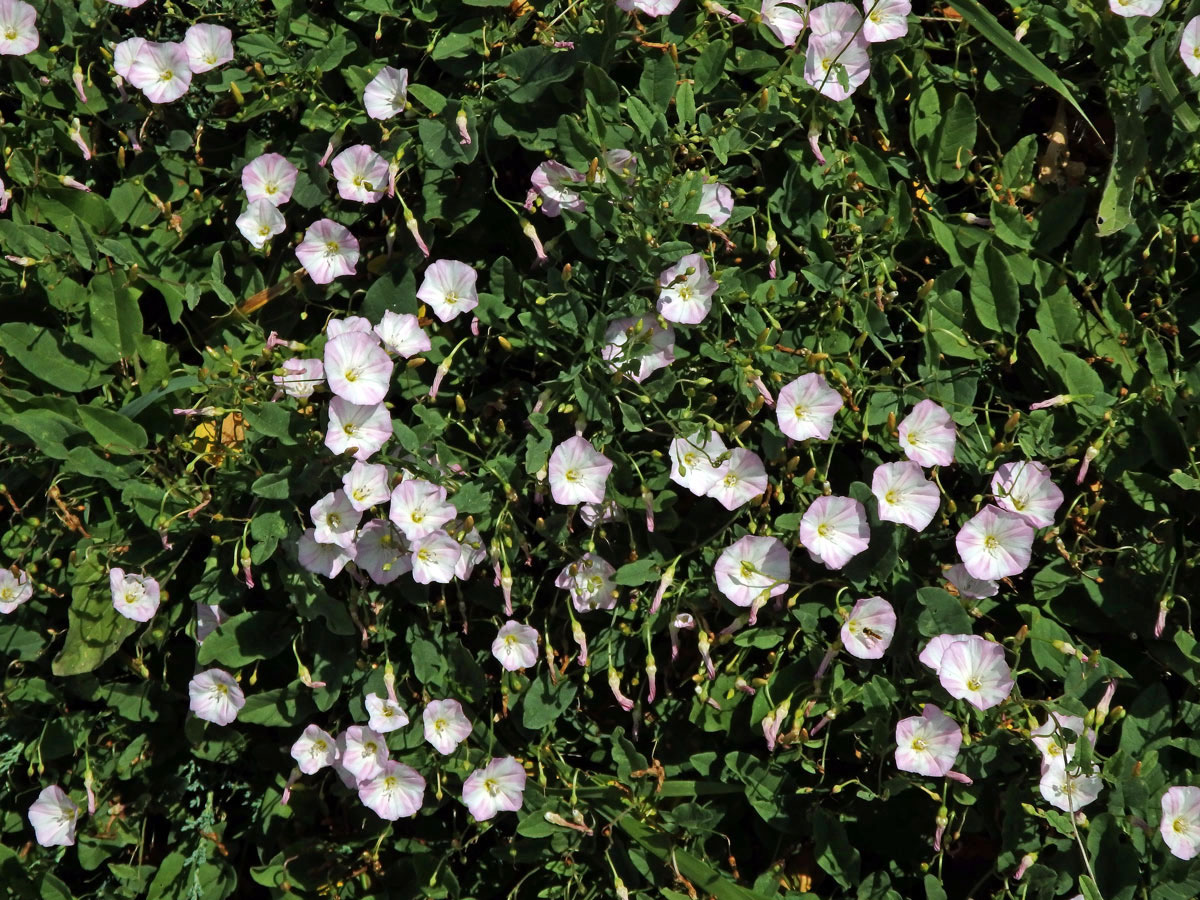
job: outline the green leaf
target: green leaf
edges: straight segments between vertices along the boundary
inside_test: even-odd
[[[1169,43],[1165,33],[1152,46],[1149,53],[1150,69],[1167,108],[1174,113],[1181,125],[1190,132],[1195,132],[1200,126],[1200,119],[1179,91],[1169,69],[1167,58],[1168,48],[1176,46],[1177,42]]]
[[[577,691],[575,684],[564,676],[560,676],[557,685],[551,681],[547,672],[543,670],[531,683],[521,700],[522,710],[522,724],[528,729],[539,731],[554,722],[570,705],[574,699]]]
[[[639,93],[652,107],[663,113],[667,111],[675,94],[677,75],[675,64],[667,54],[652,54],[645,62],[639,85]]]
[[[1104,900],[1096,884],[1090,876],[1086,875],[1080,875],[1078,881],[1079,888],[1085,900]]]
[[[22,322],[10,322],[0,325],[0,348],[30,373],[45,383],[66,392],[77,393],[104,383],[111,379],[103,373],[100,364],[76,345],[67,342],[64,336],[49,329]]]
[[[1015,334],[1019,314],[1019,288],[1006,258],[990,241],[978,251],[972,268],[970,293],[973,310],[981,325],[992,331]]]
[[[935,141],[935,168],[932,174],[941,181],[958,182],[967,172],[977,134],[976,112],[968,96],[961,92],[956,94],[949,110],[945,112],[938,125]]]
[[[140,624],[117,613],[113,606],[111,594],[104,582],[93,585],[79,585],[73,591],[73,599],[68,611],[69,628],[63,648],[52,664],[52,671],[57,676],[76,675],[90,672],[97,668],[118,650],[122,642],[134,632]]]
[[[918,628],[923,635],[930,637],[940,634],[970,634],[972,630],[972,620],[960,601],[943,589],[934,587],[925,587],[918,590],[917,597],[923,609],[918,621]]]
[[[197,660],[200,665],[208,665],[215,662],[226,666],[237,667],[245,665],[255,660],[271,658],[286,649],[290,637],[286,619],[279,614],[266,612],[243,612],[227,620],[205,639],[198,652]]]
[[[844,888],[848,889],[859,882],[860,853],[851,843],[845,829],[839,820],[823,809],[819,808],[814,811],[813,822],[813,831],[816,859],[821,868],[830,875]]]
[[[659,564],[654,558],[644,558],[632,563],[622,565],[617,571],[615,578],[617,584],[625,586],[635,586],[656,580],[659,576]]]
[[[145,430],[140,426],[122,414],[99,406],[79,406],[77,410],[81,422],[103,451],[124,455],[132,455],[146,448],[148,440]]]
[[[1141,175],[1148,158],[1148,148],[1143,126],[1143,118],[1132,103],[1129,107],[1115,109],[1116,139],[1112,162],[1098,209],[1096,220],[1098,236],[1105,237],[1118,233],[1134,223],[1132,209],[1133,195],[1137,178]]]

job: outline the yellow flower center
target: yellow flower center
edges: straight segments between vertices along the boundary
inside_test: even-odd
[[[278,189],[274,182],[269,182],[264,185],[264,192],[268,194],[275,194]]]
[[[346,436],[354,436],[357,426],[352,423],[345,423],[343,426],[343,430]]]
[[[172,70],[164,70],[160,76],[160,80],[164,82],[169,82],[174,78],[174,74]]]
[[[496,796],[499,792],[499,783],[493,778],[485,779],[483,786],[491,796]]]
[[[804,419],[808,413],[807,408],[803,405],[796,405],[792,411],[797,419]]]
[[[688,301],[692,299],[693,291],[691,287],[687,285],[685,285],[679,288],[678,293],[681,300]]]
[[[327,743],[322,739],[318,739],[313,745],[313,749],[321,753],[326,752],[327,748]]]
[[[914,738],[911,744],[911,748],[915,751],[920,752],[924,752],[927,747],[926,741],[920,738]]]
[[[328,240],[325,245],[327,255],[334,255],[338,254],[340,247],[337,241],[332,240]]]
[[[828,538],[832,531],[831,526],[827,523],[823,523],[818,526],[817,531],[818,535],[823,538]]]
[[[569,469],[563,474],[566,481],[573,483],[579,480],[580,476],[576,469]]]
[[[0,590],[0,601],[10,601],[15,595],[15,593],[11,587],[6,586]]]
[[[999,547],[999,543],[997,539],[994,535],[987,535],[984,539],[983,544],[984,548],[990,552],[994,552]]]
[[[888,491],[885,495],[885,502],[890,505],[896,505],[899,501],[899,495],[894,489]]]
[[[975,677],[969,678],[966,683],[966,687],[971,691],[976,692],[980,690],[982,686],[981,681]]]
[[[9,28],[5,33],[5,38],[11,41],[17,39],[18,33],[15,28]]]
[[[1187,821],[1180,817],[1178,817],[1172,820],[1171,827],[1172,831],[1178,834],[1187,834],[1191,829]]]

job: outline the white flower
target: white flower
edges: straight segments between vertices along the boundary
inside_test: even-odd
[[[1078,737],[1085,734],[1085,724],[1082,717],[1051,712],[1044,723],[1031,732],[1031,739],[1042,754],[1044,771],[1046,767],[1054,765],[1066,765],[1073,757]],[[1095,731],[1089,731],[1086,737],[1094,747],[1096,737]],[[1056,736],[1056,731],[1067,742],[1065,747],[1061,746]],[[1068,732],[1075,734],[1075,740],[1069,737]]]
[[[947,411],[930,400],[922,400],[899,425],[898,435],[901,446],[907,457],[925,467],[952,464],[956,440],[956,431],[950,416]]]
[[[604,335],[605,345],[601,352],[602,359],[609,362],[611,370],[626,373],[635,383],[641,383],[656,371],[674,362],[675,335],[670,325],[663,326],[653,319],[644,316],[618,319],[610,323]]]
[[[338,276],[354,274],[360,251],[358,242],[345,227],[329,219],[321,219],[309,226],[303,240],[296,248],[296,256],[315,284],[326,284]]]
[[[245,239],[256,249],[262,249],[273,236],[283,233],[287,229],[284,217],[270,201],[264,199],[251,202],[237,219],[235,224]]]
[[[196,602],[196,617],[195,634],[197,643],[200,644],[222,624],[228,619],[218,604],[208,604]]]
[[[776,414],[780,430],[788,437],[794,440],[818,439],[825,440],[831,436],[835,416],[844,404],[843,396],[828,385],[823,376],[810,372],[790,382],[781,389],[776,404]]]
[[[1087,774],[1079,773],[1071,774],[1065,765],[1055,765],[1048,767],[1042,775],[1039,785],[1040,793],[1047,802],[1065,812],[1077,812],[1097,799],[1103,787],[1103,783],[1099,775],[1099,765],[1093,762]]]
[[[363,571],[378,585],[390,584],[402,575],[412,570],[411,549],[405,539],[388,520],[375,519],[360,529],[355,544],[354,562]]]
[[[360,783],[381,774],[388,759],[388,750],[384,736],[368,727],[355,725],[348,728],[337,737],[337,747],[342,767],[355,777],[356,781]]]
[[[381,340],[386,351],[407,359],[431,349],[431,340],[420,326],[419,319],[413,314],[399,314],[389,310],[384,313],[379,324],[374,327],[374,331]]]
[[[125,573],[121,568],[114,568],[109,571],[110,585],[113,606],[120,615],[138,622],[148,622],[157,611],[160,600],[160,586],[154,578]]]
[[[145,44],[146,40],[140,37],[133,37],[118,43],[113,49],[113,67],[117,74],[129,81],[131,69],[137,53]]]
[[[1122,17],[1135,17],[1142,16],[1147,17],[1157,15],[1163,7],[1165,0],[1109,0],[1109,6],[1111,11]]]
[[[867,42],[874,43],[900,38],[908,33],[908,17],[911,13],[911,0],[862,0],[862,5],[866,16],[863,22],[862,35]]]
[[[137,88],[143,91],[149,101],[158,104],[171,102],[183,96],[188,90],[192,76],[188,52],[183,44],[174,42],[158,43],[148,41],[139,48],[129,69],[129,81]]]
[[[616,4],[619,8],[628,12],[639,12],[652,17],[664,16],[672,13],[679,4],[680,0],[616,0]]]
[[[367,695],[365,701],[365,707],[369,717],[368,727],[375,732],[382,733],[391,732],[409,724],[409,718],[406,712],[395,702],[388,698],[383,698],[374,693]]]
[[[769,598],[786,592],[791,572],[790,557],[782,542],[773,537],[746,535],[724,550],[715,564],[714,573],[718,590],[738,607],[749,607],[758,602],[760,606]]]
[[[1003,648],[998,644],[977,636],[969,636],[964,640],[954,641],[947,646],[941,658],[938,673],[941,685],[953,697],[964,699],[982,711],[997,705],[1007,699],[1014,685],[1010,669],[1005,661]]]
[[[388,468],[383,465],[356,461],[342,479],[343,489],[350,504],[355,510],[363,511],[389,500],[392,492],[388,484],[389,478]]]
[[[339,754],[337,743],[332,736],[314,724],[310,724],[304,730],[301,736],[291,747],[290,754],[303,774],[313,774],[338,760]]]
[[[562,505],[571,505],[588,502],[603,503],[607,478],[613,467],[613,462],[596,450],[590,442],[578,435],[559,444],[552,453],[548,465],[549,479],[553,501]]]
[[[550,217],[559,217],[563,209],[579,211],[586,207],[586,203],[570,185],[580,183],[586,179],[583,173],[552,160],[541,163],[531,175],[532,188],[542,199],[541,212]]]
[[[21,0],[0,0],[0,55],[24,56],[38,47],[40,40],[36,25],[37,12],[35,7]]]
[[[760,11],[761,20],[785,46],[790,47],[794,45],[805,26],[805,0],[763,0]]]
[[[332,317],[326,323],[325,331],[327,338],[331,340],[349,333],[361,333],[374,338],[376,344],[380,343],[374,335],[373,329],[369,320],[361,316],[348,316],[344,318]]]
[[[11,613],[18,607],[32,598],[33,588],[28,575],[24,570],[17,569],[16,574],[8,568],[0,568],[0,613],[7,614]]]
[[[364,89],[363,100],[364,107],[371,118],[382,120],[389,119],[403,112],[406,102],[408,75],[408,69],[396,69],[385,65]]]
[[[510,620],[501,627],[491,646],[492,654],[508,672],[535,666],[537,659],[539,633],[534,627]]]
[[[310,572],[328,578],[334,578],[340,573],[346,564],[355,558],[355,550],[353,546],[346,548],[330,543],[320,543],[315,540],[315,529],[310,528],[305,531],[298,540],[298,560],[302,568]]]
[[[706,441],[701,442],[699,434],[689,437],[676,438],[671,443],[669,450],[671,465],[670,477],[672,481],[686,488],[697,496],[705,496],[722,477],[725,460],[718,461],[728,451],[718,432],[712,430]]]
[[[1160,834],[1171,853],[1178,858],[1184,860],[1191,860],[1200,853],[1200,788],[1188,786],[1172,786],[1166,791],[1161,799],[1162,816],[1160,826]]]
[[[478,272],[465,262],[444,259],[434,262],[424,273],[422,283],[417,292],[417,298],[428,305],[442,322],[449,322],[460,314],[471,310],[478,306],[477,280]]]
[[[452,699],[429,701],[423,712],[424,735],[427,741],[441,754],[449,756],[471,734],[472,725],[465,715],[460,703]]]
[[[232,60],[234,56],[232,33],[228,27],[208,24],[196,24],[188,28],[183,42],[188,54],[191,71],[197,74],[209,71]]]
[[[245,704],[245,697],[239,685],[232,675],[220,669],[214,668],[199,673],[192,678],[189,684],[190,710],[200,718],[218,725],[227,725],[236,719],[238,712]]]
[[[375,203],[382,199],[387,190],[389,170],[387,161],[367,145],[360,144],[349,147],[332,160],[331,169],[336,180],[340,196],[344,199],[365,203]]]
[[[862,16],[854,6],[846,2],[830,2],[819,5],[809,11],[809,25],[814,36],[823,36],[834,33],[845,33],[850,34],[856,31],[862,23]]]
[[[712,305],[712,298],[719,286],[712,276],[707,261],[700,253],[684,255],[675,265],[664,270],[659,277],[660,290],[657,307],[665,320],[680,324],[698,324],[708,315]]]
[[[701,186],[701,200],[697,210],[698,215],[707,217],[712,225],[718,227],[722,225],[731,217],[734,205],[732,191],[727,185],[719,183],[708,183]]]
[[[1182,31],[1179,52],[1183,62],[1193,76],[1200,76],[1200,15],[1189,20]]]
[[[476,527],[464,532],[460,528],[452,526],[450,530],[460,546],[460,555],[455,567],[455,577],[461,581],[468,580],[475,567],[487,558],[487,554],[483,547],[483,538]]]
[[[1028,567],[1031,557],[1034,530],[1022,516],[990,505],[985,507],[962,527],[956,537],[956,546],[967,571],[972,577],[982,580],[991,580],[1018,575]]]
[[[940,504],[940,496],[937,486],[925,478],[923,470],[919,464],[910,461],[882,464],[876,468],[872,480],[872,491],[878,502],[878,515],[881,520],[901,523],[919,532],[927,528],[936,514]]]
[[[521,809],[527,774],[514,757],[492,758],[484,768],[475,770],[464,782],[462,799],[472,816],[478,821],[490,820],[499,811],[517,812]]]
[[[976,579],[969,574],[965,566],[960,563],[952,566],[944,573],[946,578],[955,588],[961,597],[968,599],[982,599],[996,595],[1000,589],[997,581]]]
[[[974,636],[967,634],[942,634],[932,638],[918,657],[921,662],[933,670],[935,674],[940,672],[943,658],[947,649],[956,642],[972,640]]]
[[[58,785],[53,785],[43,789],[28,811],[28,818],[35,831],[36,840],[42,847],[59,846],[70,846],[75,844],[75,832],[80,809]]]
[[[728,460],[720,467],[717,478],[705,495],[716,499],[728,510],[734,510],[763,493],[768,488],[768,479],[761,457],[746,448],[735,448],[730,451]]]
[[[358,788],[360,800],[383,819],[394,821],[404,816],[410,816],[419,811],[423,803],[425,780],[416,770],[399,762],[388,760],[377,775],[361,783]]]
[[[350,548],[354,543],[355,533],[362,516],[362,512],[355,508],[343,490],[328,493],[310,508],[310,514],[314,527],[314,539],[320,543],[335,544],[344,549]]]
[[[1048,527],[1054,524],[1056,511],[1063,501],[1063,492],[1051,481],[1050,471],[1044,464],[1034,461],[1005,463],[996,470],[991,482],[992,492],[997,504],[1002,508],[1018,514],[1035,528]]]
[[[461,552],[461,547],[455,539],[444,531],[438,530],[412,541],[411,561],[413,578],[417,583],[426,584],[433,582],[446,584],[453,581]]]
[[[876,596],[858,600],[841,630],[840,637],[848,653],[860,659],[880,659],[889,646],[894,635],[897,618],[892,605],[882,598]]]
[[[431,534],[456,518],[457,510],[448,500],[445,487],[420,479],[405,479],[392,490],[389,518],[404,534],[408,540],[413,541]]]
[[[280,154],[268,153],[257,157],[243,168],[241,178],[243,188],[250,203],[264,200],[277,207],[290,200],[299,173],[297,167]]]
[[[575,562],[564,568],[556,579],[555,584],[558,588],[568,590],[574,607],[577,612],[584,613],[594,610],[611,610],[616,606],[618,593],[613,577],[616,571],[614,567],[603,559],[589,552]]]
[[[354,332],[342,333],[325,344],[323,362],[325,375],[330,389],[334,394],[353,404],[368,406],[382,402],[387,395],[394,366],[393,362],[379,345],[373,332]]]
[[[814,560],[833,570],[843,568],[853,557],[869,548],[870,534],[865,510],[859,501],[847,497],[823,496],[815,500],[803,515],[799,531],[800,541]]]
[[[354,404],[340,397],[334,397],[329,406],[329,421],[324,445],[332,452],[339,455],[355,447],[354,459],[365,461],[382,448],[393,436],[393,427],[389,412],[383,404],[365,405]]]
[[[952,769],[962,742],[962,733],[957,723],[934,704],[926,704],[921,716],[905,718],[898,722],[895,733],[897,747],[895,756],[898,769],[930,777],[943,777]]]
[[[835,31],[822,34],[817,33],[815,11],[810,16],[811,32],[807,48],[804,75],[806,82],[820,93],[834,101],[846,100],[870,75],[870,64],[865,41],[850,32]],[[844,76],[846,86],[841,85]]]

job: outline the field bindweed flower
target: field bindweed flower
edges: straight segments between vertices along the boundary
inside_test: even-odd
[[[430,700],[422,714],[425,738],[440,754],[449,755],[471,734],[472,726],[465,714],[461,705],[456,699]]]
[[[604,499],[607,479],[614,465],[612,461],[597,451],[591,443],[580,436],[575,436],[559,444],[551,454],[548,465],[548,474],[553,501],[564,506],[588,502],[600,504]]]
[[[876,596],[858,600],[841,630],[840,637],[848,653],[860,659],[880,659],[890,645],[894,636],[897,619],[893,606],[882,598]]]
[[[208,604],[196,602],[195,635],[197,643],[200,644],[222,624],[227,621],[227,617],[218,604]]]
[[[967,599],[982,599],[997,595],[1000,586],[996,581],[977,579],[970,575],[965,566],[960,563],[952,566],[944,573],[946,578],[957,591],[960,596]]]
[[[1070,772],[1064,765],[1049,766],[1043,773],[1039,785],[1040,794],[1050,804],[1065,812],[1077,812],[1097,799],[1103,787],[1103,783],[1099,775],[1099,764],[1093,763],[1088,774]]]
[[[810,15],[810,25],[812,29],[806,53],[804,76],[808,84],[823,95],[834,101],[846,100],[870,75],[870,64],[865,42],[860,37],[848,32],[836,31],[818,34],[815,23],[815,9]],[[829,6],[849,4],[824,4]]]
[[[932,638],[918,657],[923,664],[932,669],[935,673],[939,673],[944,655],[949,646],[957,642],[971,640],[974,636],[967,634],[941,634]]]
[[[510,620],[501,627],[491,646],[492,653],[506,671],[513,671],[534,666],[537,660],[539,633],[534,627]]]
[[[457,517],[457,509],[447,501],[447,490],[443,487],[421,479],[405,479],[390,492],[389,518],[404,534],[411,541],[424,537],[440,529]]]
[[[639,12],[652,17],[662,16],[671,14],[679,4],[680,0],[616,0],[616,4],[620,9],[630,12]]]
[[[671,465],[670,477],[672,481],[686,488],[697,496],[705,496],[722,477],[725,461],[720,459],[727,453],[727,448],[719,434],[713,429],[706,441],[700,441],[699,435],[677,438],[672,441],[669,450]]]
[[[129,69],[129,82],[142,91],[150,102],[160,104],[172,102],[183,96],[189,89],[192,76],[189,56],[185,45],[177,42],[157,43],[148,41],[139,48]]]
[[[1023,517],[1015,513],[990,505],[985,507],[962,527],[956,537],[956,546],[968,574],[980,580],[991,580],[1018,575],[1028,567],[1031,558],[1034,529]]]
[[[282,233],[286,230],[286,223],[282,214],[268,200],[260,200],[250,203],[237,219],[235,224],[245,239],[256,249],[262,249],[272,237]]]
[[[800,541],[814,560],[822,563],[831,570],[842,569],[853,557],[869,548],[870,533],[865,510],[861,503],[851,498],[836,496],[823,496],[815,500],[804,513],[799,530]]]
[[[293,358],[283,362],[281,366],[287,374],[273,376],[273,383],[288,396],[299,399],[305,399],[311,396],[316,388],[324,382],[324,368],[321,360],[313,358]]]
[[[455,567],[455,578],[461,581],[465,581],[469,579],[476,566],[487,559],[487,553],[484,548],[483,539],[477,528],[472,528],[468,531],[464,532],[456,526],[451,526],[450,531],[460,545],[460,555]]]
[[[389,500],[392,492],[389,486],[389,472],[387,466],[356,461],[342,479],[343,489],[350,504],[355,510],[363,511]]]
[[[412,541],[411,561],[413,578],[417,583],[426,584],[433,582],[447,584],[454,580],[458,563],[462,550],[458,542],[445,531],[437,530]]]
[[[656,371],[674,362],[675,335],[670,325],[662,325],[656,320],[643,316],[617,319],[610,323],[604,335],[605,345],[601,352],[602,359],[608,362],[613,372],[625,372],[635,383],[641,383]]]
[[[424,274],[422,283],[416,294],[417,298],[428,305],[439,319],[444,322],[451,321],[462,313],[471,311],[478,306],[477,278],[478,272],[465,262],[443,259],[432,263]]]
[[[188,687],[190,701],[189,708],[199,718],[222,726],[227,725],[236,719],[238,712],[245,704],[245,697],[235,678],[227,672],[216,667],[196,674],[191,680]]]
[[[541,212],[550,217],[559,217],[563,210],[580,211],[586,208],[586,201],[571,186],[585,181],[584,174],[559,162],[551,160],[541,163],[534,171],[531,176],[532,191],[542,199]]]
[[[17,569],[15,573],[11,570],[6,568],[0,568],[0,613],[7,614],[11,613],[24,603],[31,599],[33,594],[33,588],[28,575],[24,570]]]
[[[393,436],[393,424],[387,409],[382,403],[371,405],[354,404],[340,397],[335,397],[330,401],[328,426],[324,444],[332,452],[339,455],[354,448],[354,459],[365,461],[382,448]]]
[[[872,492],[877,499],[879,519],[904,524],[918,532],[923,531],[932,521],[940,505],[940,496],[937,486],[925,478],[922,467],[917,463],[909,461],[883,464],[876,468],[872,478]]]
[[[394,366],[391,359],[378,343],[374,333],[356,331],[342,334],[325,343],[323,364],[325,374],[330,390],[336,395],[351,403],[359,405],[372,405],[382,402],[387,394]]]
[[[386,120],[402,113],[406,104],[408,80],[408,70],[385,66],[379,72],[365,87],[363,95],[364,108],[370,117],[379,120]]]
[[[371,730],[380,733],[386,733],[396,730],[409,724],[409,717],[396,701],[389,698],[384,698],[373,693],[366,696],[364,704],[369,717],[368,726]]]
[[[656,307],[664,319],[674,323],[693,325],[701,322],[706,318],[712,307],[712,298],[719,286],[713,278],[707,262],[700,253],[692,253],[684,256],[674,265],[664,270],[659,277],[660,290]]]
[[[929,777],[943,777],[951,771],[962,743],[962,733],[958,724],[934,704],[925,704],[921,715],[902,719],[897,724],[895,734],[897,746],[895,756],[897,769]]]
[[[882,42],[903,37],[908,33],[908,17],[911,13],[911,0],[861,0],[865,16],[861,34],[868,43]]]
[[[315,284],[325,284],[342,275],[353,275],[359,256],[359,242],[345,227],[329,219],[321,219],[309,226],[303,240],[296,248],[296,256]]]
[[[361,802],[383,819],[394,821],[402,817],[414,815],[420,810],[424,800],[425,780],[415,769],[393,760],[388,760],[377,775],[359,784],[358,791]]]
[[[267,153],[257,157],[243,168],[241,178],[243,188],[250,203],[263,200],[277,207],[290,200],[298,175],[298,168],[283,156],[276,153]]]
[[[732,191],[727,185],[720,183],[710,183],[701,186],[701,200],[697,209],[697,213],[708,218],[713,226],[720,227],[731,217],[734,205]]]
[[[398,314],[388,309],[383,315],[379,324],[374,327],[374,331],[381,341],[386,352],[400,356],[407,359],[431,349],[431,341],[429,336],[420,326],[420,322],[416,315],[408,314]]]
[[[1157,15],[1163,7],[1165,0],[1109,0],[1110,10],[1121,17],[1147,17]]]
[[[0,0],[0,55],[24,56],[38,47],[40,39],[36,26],[37,10],[31,5],[21,0]]]
[[[596,610],[611,610],[617,605],[618,589],[613,579],[616,572],[615,568],[605,560],[589,552],[563,569],[555,580],[555,586],[568,591],[576,612],[584,613]]]
[[[790,557],[782,542],[773,537],[746,535],[723,551],[715,564],[714,573],[718,590],[735,605],[742,607],[761,606],[767,599],[786,592],[791,572]]]
[[[298,540],[297,548],[299,564],[307,571],[331,579],[335,577],[342,571],[346,564],[354,559],[356,551],[354,547],[345,548],[335,544],[317,542],[314,536],[316,530],[311,528],[304,531]]]
[[[402,575],[411,571],[411,549],[408,543],[389,521],[376,518],[360,529],[354,547],[354,560],[359,569],[365,572],[372,581],[381,585],[390,584]]]
[[[1082,717],[1057,713],[1050,713],[1045,722],[1031,732],[1031,739],[1042,755],[1043,772],[1050,766],[1063,766],[1072,758],[1078,737],[1085,734],[1085,724]],[[1095,731],[1091,731],[1086,734],[1089,741],[1094,747],[1096,737]],[[1064,748],[1055,737],[1056,732],[1061,733],[1066,743]],[[1074,732],[1075,738],[1070,738],[1066,732]]]
[[[769,482],[762,460],[756,453],[744,448],[735,448],[729,452],[729,458],[719,469],[717,478],[705,495],[714,498],[730,511],[736,509],[766,491]]]
[[[152,577],[127,574],[121,568],[113,568],[108,571],[113,606],[120,615],[138,622],[145,622],[153,618],[159,606],[160,598],[160,588],[158,582]]]
[[[350,773],[360,783],[381,774],[388,759],[388,750],[384,736],[368,727],[353,725],[342,732],[337,739],[337,749],[342,767]]]
[[[331,340],[349,333],[361,333],[373,338],[378,343],[371,324],[367,318],[360,316],[349,316],[344,318],[330,318],[326,324],[325,331],[327,338]]]
[[[806,3],[802,0],[763,0],[760,11],[761,20],[786,47],[794,46],[805,26]]]
[[[77,822],[81,809],[58,785],[51,785],[40,792],[37,799],[28,810],[28,818],[35,831],[35,836],[38,844],[44,847],[74,845]]]
[[[517,812],[521,810],[526,782],[526,773],[514,757],[491,758],[489,763],[481,769],[476,769],[464,782],[462,798],[470,813],[478,821],[490,820],[500,811]]]
[[[1160,826],[1160,833],[1170,852],[1179,859],[1190,860],[1200,854],[1200,788],[1188,786],[1174,786],[1168,788],[1161,799],[1162,816]]]
[[[290,754],[303,774],[314,774],[321,769],[334,763],[339,757],[339,751],[336,740],[328,733],[315,724],[310,724],[304,730],[301,736],[291,747]]]
[[[1183,62],[1193,76],[1200,76],[1200,15],[1189,20],[1182,31],[1179,52]]]
[[[1063,493],[1052,480],[1048,467],[1037,461],[1005,463],[996,470],[991,482],[992,492],[998,506],[1019,515],[1035,528],[1048,527],[1054,524],[1056,511],[1063,501]]]
[[[183,43],[188,54],[191,71],[195,74],[207,72],[231,61],[234,57],[231,29],[223,26],[207,24],[195,24],[187,29]]]
[[[388,175],[388,165],[386,160],[367,145],[359,144],[345,149],[333,159],[331,167],[340,195],[343,199],[366,203],[375,203],[382,199],[387,189]]]
[[[953,641],[944,649],[938,668],[938,675],[941,685],[953,697],[966,700],[980,710],[986,710],[999,704],[1008,698],[1014,685],[1010,670],[1005,660],[1003,646],[978,636],[969,636],[964,640]]]
[[[343,490],[337,490],[326,494],[310,508],[310,514],[314,527],[314,539],[320,543],[335,544],[343,548],[350,548],[354,543],[355,533],[363,513],[355,507]]]
[[[146,44],[146,39],[139,37],[133,37],[116,44],[113,50],[113,69],[124,79],[129,80],[133,63],[139,50]]]
[[[831,436],[835,416],[844,404],[843,396],[828,385],[824,377],[816,373],[808,373],[790,382],[781,389],[777,402],[776,415],[780,430],[788,437],[794,440],[818,439],[825,440]]]
[[[147,0],[106,0],[108,3],[126,8],[136,8],[144,4]]]
[[[918,403],[898,427],[899,442],[907,457],[925,467],[952,465],[956,440],[956,430],[949,414],[945,409],[930,400],[924,400]]]

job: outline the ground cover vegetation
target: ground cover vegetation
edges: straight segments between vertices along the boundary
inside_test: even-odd
[[[694,0],[0,1],[0,894],[22,898],[525,898],[1191,898],[1200,893],[1199,648],[1193,633],[1200,436],[1199,160],[1200,1],[719,3]]]

